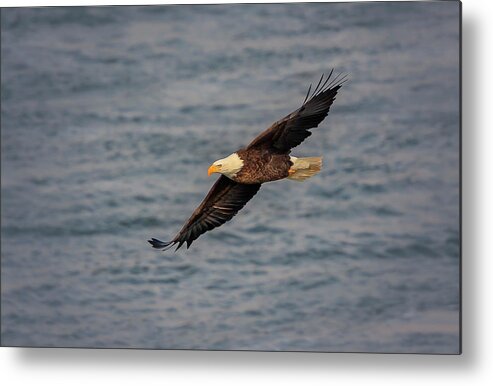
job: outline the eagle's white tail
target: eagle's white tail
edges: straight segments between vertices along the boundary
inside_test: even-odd
[[[306,179],[311,177],[321,171],[322,163],[322,157],[311,157],[299,158],[291,156],[290,158],[293,163],[289,171],[290,174],[287,178],[298,181],[303,181]]]

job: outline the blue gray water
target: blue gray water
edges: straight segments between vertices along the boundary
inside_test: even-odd
[[[2,9],[1,22],[1,336],[3,345],[204,349],[346,351],[457,353],[459,344],[459,4],[454,2],[307,4],[80,8]],[[304,183],[283,181],[267,184],[232,222],[199,238],[189,250],[161,252],[150,248],[147,238],[171,239],[205,195],[215,178],[206,177],[209,164],[244,145],[273,122],[299,106],[309,85],[332,68],[350,74],[327,119],[293,154],[297,156],[324,156],[324,171]]]

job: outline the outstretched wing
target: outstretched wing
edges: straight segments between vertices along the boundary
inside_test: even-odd
[[[297,146],[312,134],[309,129],[317,127],[326,117],[339,89],[346,80],[346,76],[338,75],[330,81],[333,71],[333,69],[326,78],[322,75],[318,84],[310,96],[311,84],[301,107],[274,124],[258,136],[248,145],[247,149],[254,148],[270,148],[282,152],[289,152],[292,148]]]
[[[257,192],[260,188],[261,184],[240,184],[222,175],[213,186],[205,198],[173,240],[169,242],[163,242],[154,238],[148,241],[153,247],[164,250],[172,247],[177,244],[177,250],[186,242],[188,249],[194,240],[204,233],[217,227],[232,219]]]

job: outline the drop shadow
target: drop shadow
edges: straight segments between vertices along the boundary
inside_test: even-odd
[[[479,308],[477,300],[479,291],[478,282],[478,258],[479,254],[477,248],[480,243],[478,226],[479,222],[479,188],[479,155],[477,150],[479,146],[479,129],[476,117],[479,115],[478,106],[476,102],[479,88],[478,78],[479,68],[478,26],[479,22],[469,16],[463,18],[462,57],[462,138],[461,144],[462,150],[462,247],[462,331],[463,353],[464,358],[469,364],[477,363],[478,352]]]
[[[259,352],[203,351],[130,350],[110,349],[46,349],[24,348],[15,350],[19,364],[27,367],[36,366],[89,366],[93,368],[118,369],[122,366],[130,366],[134,368],[165,368],[182,369],[189,372],[191,368],[197,369],[226,368],[230,371],[254,367],[259,370],[267,370],[282,371],[288,368],[310,370],[316,370],[325,369],[329,372],[338,371],[342,369],[353,370],[357,366],[359,370],[382,371],[388,372],[415,369],[421,371],[459,372],[470,366],[470,361],[461,356],[453,355],[370,354],[314,353],[299,353],[281,352],[277,353]]]

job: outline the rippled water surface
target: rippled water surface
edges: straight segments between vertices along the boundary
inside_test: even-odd
[[[2,288],[1,338],[4,345],[401,352],[458,353],[459,347],[459,10],[457,2],[308,4],[79,8],[1,9],[1,217]],[[350,75],[325,122],[293,154],[299,156],[324,155],[324,171],[304,183],[283,181],[267,184],[232,222],[199,238],[188,251],[162,253],[149,247],[147,238],[171,239],[206,193],[215,179],[206,177],[209,164],[244,145],[273,122],[299,106],[309,84],[333,67]]]

